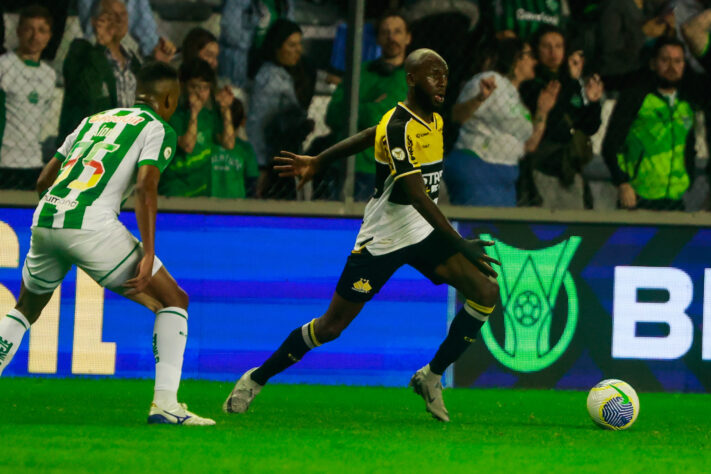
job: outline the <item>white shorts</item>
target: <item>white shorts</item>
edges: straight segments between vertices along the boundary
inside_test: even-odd
[[[143,246],[118,220],[98,230],[61,229],[33,227],[30,248],[24,263],[22,273],[24,286],[32,293],[41,294],[53,292],[73,265],[80,268],[102,286],[121,292],[121,285],[127,280],[135,276],[136,267],[143,255]],[[162,263],[156,256],[153,266],[153,276],[162,267]]]

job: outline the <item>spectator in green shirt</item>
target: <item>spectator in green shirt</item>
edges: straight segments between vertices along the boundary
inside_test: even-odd
[[[210,196],[222,198],[238,198],[253,197],[259,172],[256,156],[252,145],[236,136],[234,146],[231,150],[224,148],[220,143],[215,143],[211,161],[211,179]],[[236,99],[232,102],[231,111],[234,129],[239,129],[245,122],[244,106],[240,100]]]
[[[407,22],[399,13],[387,12],[378,21],[376,26],[377,42],[382,50],[382,56],[375,60],[364,63],[361,72],[359,90],[358,130],[362,130],[378,124],[383,115],[407,97],[407,88],[406,75],[403,66],[411,36]],[[361,201],[368,200],[374,191],[375,175],[375,166],[373,147],[360,153],[356,156],[354,199]],[[336,88],[327,109],[326,122],[338,139],[347,137],[347,116],[344,87],[342,83]]]
[[[209,195],[211,168],[211,157],[214,143],[220,144],[223,148],[230,150],[234,147],[235,137],[231,109],[234,96],[228,87],[223,88],[212,97],[212,92],[215,88],[216,78],[215,72],[208,63],[200,59],[195,59],[181,65],[179,74],[183,91],[183,100],[170,121],[178,136],[178,147],[175,157],[161,179],[160,193],[164,195],[189,197]]]

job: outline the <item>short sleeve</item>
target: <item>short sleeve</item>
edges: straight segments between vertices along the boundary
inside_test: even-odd
[[[175,155],[177,140],[175,132],[169,125],[158,121],[154,121],[146,127],[143,133],[146,134],[143,146],[138,159],[137,166],[150,165],[156,166],[162,173]]]
[[[87,118],[84,118],[76,128],[66,137],[64,141],[55,154],[54,157],[63,162],[70,153],[75,143],[77,138],[87,122]]]
[[[419,163],[413,153],[415,135],[410,130],[412,119],[404,121],[399,120],[390,122],[386,129],[388,156],[391,161],[394,178],[396,180],[403,176],[421,172]]]

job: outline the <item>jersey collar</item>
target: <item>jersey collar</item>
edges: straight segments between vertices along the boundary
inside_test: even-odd
[[[432,131],[432,130],[429,123],[423,119],[421,118],[411,110],[402,102],[398,102],[399,107],[400,106],[408,112],[413,118],[419,122],[430,131]],[[435,126],[436,128],[436,116],[433,112],[433,117]]]

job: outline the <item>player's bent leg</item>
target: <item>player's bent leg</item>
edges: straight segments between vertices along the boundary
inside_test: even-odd
[[[448,366],[458,359],[475,339],[479,331],[493,310],[499,298],[498,284],[495,280],[484,275],[461,254],[455,254],[434,269],[440,279],[461,291],[466,299],[464,306],[457,314],[451,324],[447,336],[430,362],[413,375],[410,384],[413,388],[426,402],[426,408],[435,418],[445,422],[449,421],[449,415],[443,401],[442,392],[441,377]]]
[[[25,333],[29,330],[30,326],[38,319],[43,309],[49,301],[53,292],[37,294],[29,291],[23,282],[21,286],[20,294],[16,306],[0,319],[0,376],[9,364],[14,356],[21,343]]]
[[[154,398],[149,412],[148,423],[157,424],[198,425],[215,425],[214,420],[201,417],[188,411],[185,404],[178,403],[177,396],[182,373],[183,358],[188,334],[188,311],[189,299],[187,294],[177,283],[167,270],[162,265],[154,274],[143,292],[135,295],[124,295],[128,298],[151,309],[156,315],[153,337],[153,348],[156,364]],[[115,286],[114,290],[123,295],[122,287]]]
[[[227,413],[243,413],[247,411],[251,403],[271,377],[283,371],[300,360],[309,351],[314,348],[337,338],[340,334],[358,314],[364,305],[364,302],[352,302],[347,300],[335,293],[325,314],[293,330],[282,344],[261,366],[251,369],[243,374],[223,404],[223,410]]]

